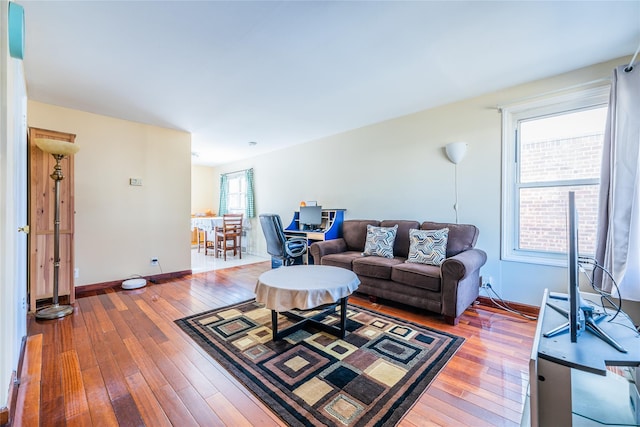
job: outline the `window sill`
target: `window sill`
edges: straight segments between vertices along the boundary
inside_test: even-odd
[[[502,260],[505,261],[525,263],[531,264],[567,268],[567,256],[563,254],[548,254],[531,252],[529,253],[524,253],[520,251],[517,253],[508,253],[502,255]]]

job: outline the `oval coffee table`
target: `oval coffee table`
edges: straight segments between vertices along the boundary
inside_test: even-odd
[[[360,281],[355,273],[349,270],[339,267],[316,265],[285,266],[262,273],[259,278],[255,289],[256,301],[272,311],[272,323],[273,341],[278,340],[293,332],[303,328],[307,324],[311,324],[317,328],[342,338],[345,336],[347,304],[348,297],[358,288]],[[315,318],[326,315],[326,310],[314,316],[306,317],[288,311],[293,309],[310,310],[329,305],[328,310],[335,310],[338,303],[340,304],[340,328],[319,322]],[[298,323],[278,332],[277,316],[279,312]]]

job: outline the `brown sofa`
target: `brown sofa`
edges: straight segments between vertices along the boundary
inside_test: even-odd
[[[358,291],[372,296],[394,301],[442,314],[446,322],[454,325],[458,323],[459,316],[476,300],[479,294],[479,270],[485,264],[487,257],[484,251],[474,248],[480,231],[473,225],[410,221],[406,220],[346,220],[342,225],[342,238],[314,243],[309,248],[315,264],[330,265],[350,269],[357,274],[361,282]],[[405,262],[409,252],[409,229],[436,230],[449,227],[445,261],[439,266]],[[398,226],[393,250],[394,258],[362,255],[365,245],[368,224],[384,227]]]

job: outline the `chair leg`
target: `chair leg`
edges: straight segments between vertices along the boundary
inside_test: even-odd
[[[226,262],[226,238],[222,240],[220,240],[220,246],[221,256]]]

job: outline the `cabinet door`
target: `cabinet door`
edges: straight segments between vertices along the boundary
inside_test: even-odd
[[[29,243],[29,281],[30,311],[35,311],[37,300],[53,297],[54,231],[55,203],[55,182],[50,176],[54,169],[55,160],[51,154],[43,152],[35,144],[35,138],[46,138],[75,142],[75,135],[67,133],[29,127],[29,222],[30,226]],[[74,201],[73,197],[74,181],[74,170],[73,155],[65,158],[60,162],[64,179],[60,181],[60,243],[59,296],[68,295],[71,303],[74,299],[73,268]]]

